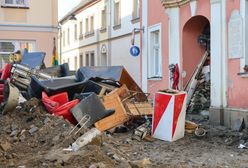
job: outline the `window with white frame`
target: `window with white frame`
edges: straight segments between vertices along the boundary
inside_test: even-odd
[[[83,22],[81,20],[80,25],[80,35],[84,34],[83,33]]]
[[[85,58],[86,56],[86,66],[90,66],[90,58],[89,53],[86,53]]]
[[[2,6],[7,7],[28,7],[28,0],[3,0],[2,5]]]
[[[70,45],[70,28],[68,28],[67,31],[67,44]]]
[[[140,17],[140,0],[133,0],[133,19],[136,19]]]
[[[95,66],[95,55],[93,50],[92,52],[88,52],[85,54],[86,60],[86,66]]]
[[[93,33],[94,31],[94,16],[91,16],[90,19],[90,33]]]
[[[87,17],[85,20],[85,28],[86,34],[89,33],[89,19]]]
[[[162,58],[161,49],[161,26],[159,25],[157,25],[150,28],[149,29],[149,36],[148,34],[149,42],[149,54],[148,56],[149,60],[149,78],[161,78],[162,76]]]
[[[95,56],[94,52],[91,52],[90,55],[90,64],[91,66],[95,66]]]
[[[74,69],[77,70],[78,68],[78,59],[76,55],[74,58]]]
[[[107,21],[106,14],[106,6],[105,6],[101,13],[101,29],[105,29],[106,27],[106,19]]]
[[[74,27],[74,40],[76,41],[78,38],[77,28],[77,24],[75,24]]]
[[[121,23],[121,5],[119,4],[121,4],[120,0],[116,0],[114,4],[114,25],[117,26],[115,25],[120,25]]]
[[[64,48],[66,44],[65,37],[65,31],[63,31],[62,36],[63,46]]]
[[[84,63],[83,57],[83,53],[81,53],[80,56],[80,67],[83,67],[84,66],[83,62]]]

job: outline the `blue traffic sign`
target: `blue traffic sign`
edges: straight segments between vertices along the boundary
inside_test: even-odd
[[[135,57],[139,55],[140,54],[140,50],[139,47],[136,46],[132,46],[130,49],[130,54]]]

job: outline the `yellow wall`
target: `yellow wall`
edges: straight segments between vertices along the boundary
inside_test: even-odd
[[[25,9],[5,8],[0,8],[0,24],[16,24],[14,23],[21,24],[19,23],[24,24],[42,26],[57,26],[57,17],[58,13],[57,4],[57,0],[29,0],[29,9]]]

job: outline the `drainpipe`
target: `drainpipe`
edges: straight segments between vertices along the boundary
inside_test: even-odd
[[[142,50],[140,51],[142,52],[141,57],[141,82],[142,90],[145,92],[149,91],[148,90],[148,55],[148,36],[147,32],[148,18],[148,0],[142,0],[142,8],[141,23],[141,27],[144,28],[144,31],[141,31],[140,34],[140,41]]]

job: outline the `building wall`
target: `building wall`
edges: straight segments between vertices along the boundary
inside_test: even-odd
[[[0,40],[2,41],[6,40],[15,41],[35,41],[35,51],[39,51],[46,52],[46,56],[45,61],[46,66],[50,66],[51,64],[53,45],[53,38],[57,36],[57,29],[58,7],[57,0],[49,1],[51,0],[33,1],[29,0],[28,3],[29,9],[5,8],[0,7]]]
[[[241,59],[229,59],[228,64],[228,104],[230,108],[236,108],[247,109],[248,107],[248,93],[247,95],[248,89],[247,87],[248,83],[248,79],[247,77],[243,77],[237,73],[242,72],[242,68],[240,64],[241,64]],[[232,1],[227,1],[227,20],[229,21],[231,14],[234,10],[239,10],[240,12],[240,7],[241,5],[239,0],[234,0]],[[248,32],[248,28],[246,26],[245,33],[247,33]],[[245,54],[243,55],[247,57]],[[246,45],[242,46],[245,47],[245,46]]]
[[[163,6],[162,5],[160,0],[156,0],[150,1],[148,0],[148,28],[154,25],[161,23],[161,27],[162,33],[161,32],[162,38],[161,37],[162,47],[162,79],[148,80],[148,89],[147,89],[149,93],[154,93],[159,90],[169,88],[169,68],[168,70],[169,63],[168,52],[169,54],[168,47],[168,18],[166,14],[165,16],[165,10]]]
[[[127,71],[131,74],[134,79],[135,79],[136,83],[140,85],[140,58],[138,57],[134,57],[129,54],[129,50],[131,46],[130,42],[131,38],[131,35],[119,39],[113,40],[111,42],[111,48],[112,46],[111,53],[111,64],[114,65],[120,65],[124,66]],[[138,35],[136,35],[135,39],[135,43],[139,44],[140,42],[140,36]],[[121,52],[121,51],[125,51],[126,52]]]

